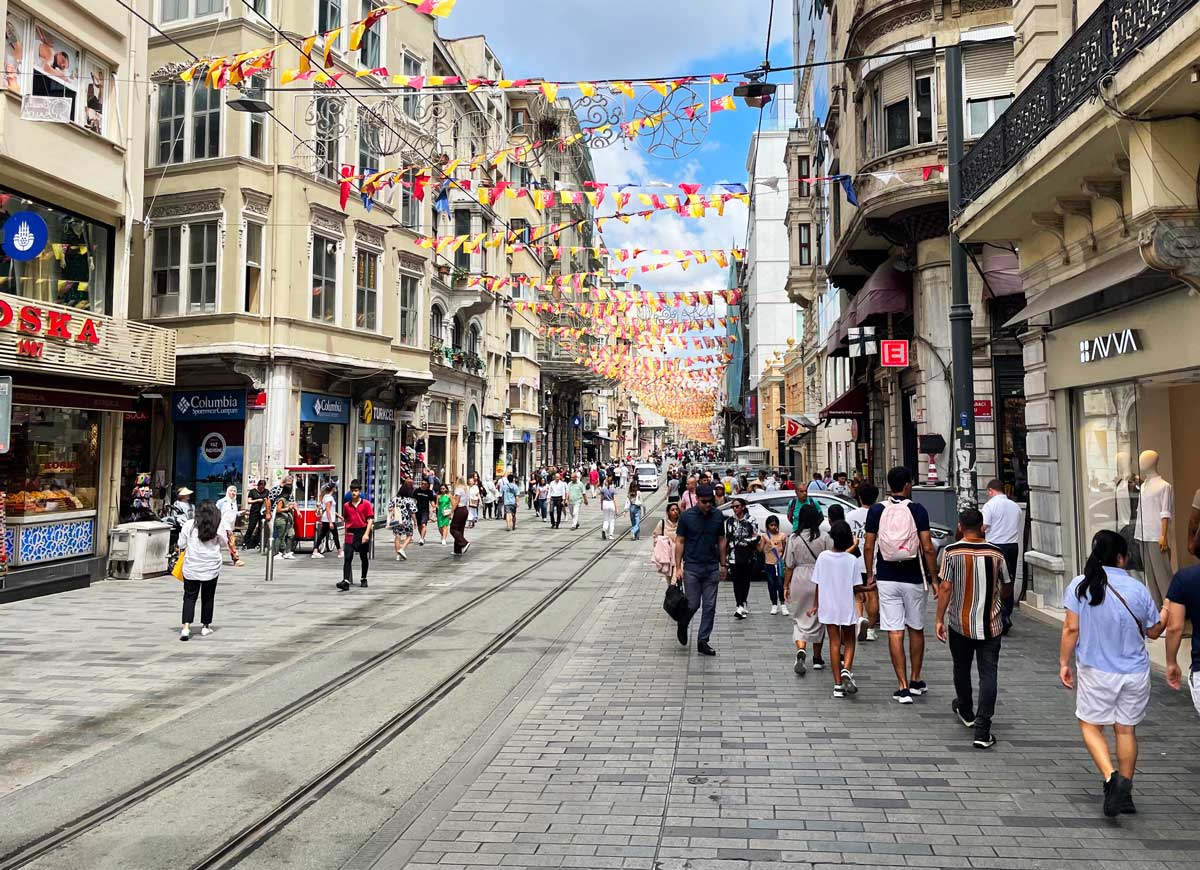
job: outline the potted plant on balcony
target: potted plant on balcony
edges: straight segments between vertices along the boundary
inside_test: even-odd
[[[455,266],[451,278],[451,286],[456,289],[465,287],[468,280],[468,272],[464,269]]]
[[[448,278],[451,272],[451,267],[449,263],[443,263],[439,262],[436,266],[437,272],[440,278],[444,281]]]

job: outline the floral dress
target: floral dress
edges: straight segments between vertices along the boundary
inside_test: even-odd
[[[416,500],[410,497],[397,496],[388,503],[388,512],[390,520],[389,526],[394,535],[402,537],[409,537],[414,534],[417,505]]]

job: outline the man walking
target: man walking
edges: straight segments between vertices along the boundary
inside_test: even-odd
[[[247,495],[249,506],[249,515],[247,529],[243,539],[244,547],[248,550],[259,548],[264,514],[264,510],[269,493],[265,479],[259,479]]]
[[[568,494],[568,487],[560,472],[555,472],[549,487],[549,494],[551,502],[551,528],[559,529],[561,523],[564,501]]]
[[[943,553],[938,596],[936,631],[938,639],[948,643],[952,657],[956,697],[951,708],[964,727],[974,728],[974,747],[987,750],[996,743],[991,728],[998,687],[998,664],[1004,627],[1003,616],[1004,605],[1011,595],[1011,580],[1005,554],[996,546],[984,540],[983,514],[972,508],[960,512],[958,523],[959,541],[946,547]],[[980,674],[978,707],[973,702],[971,668],[974,661]]]
[[[581,506],[587,505],[587,497],[586,488],[580,478],[580,473],[577,471],[572,473],[572,480],[568,487],[568,500],[572,523],[571,528],[576,530],[579,526]]]
[[[858,488],[856,496],[859,506],[846,514],[845,520],[850,525],[858,547],[859,565],[862,581],[865,585],[867,575],[863,553],[865,546],[865,526],[870,509],[878,499],[878,489],[871,481],[865,481]],[[862,625],[860,621],[860,640],[876,641],[879,621],[879,606],[878,591],[876,587],[868,586],[861,600],[862,616],[866,621],[865,631],[861,631]]]
[[[689,612],[686,619],[679,622],[677,636],[680,643],[687,647],[689,623],[697,610],[702,608],[702,616],[698,636],[697,650],[701,655],[716,656],[716,651],[708,644],[715,622],[716,602],[719,582],[726,578],[727,543],[723,515],[714,508],[714,490],[707,483],[696,488],[696,506],[684,512],[678,522],[675,547],[675,583],[682,583],[689,602]]]
[[[517,509],[518,489],[515,483],[515,475],[510,473],[507,477],[502,480],[500,486],[500,496],[507,530],[512,531],[516,528],[517,518]]]
[[[359,480],[353,479],[350,485],[350,497],[343,506],[343,514],[345,522],[345,537],[343,580],[336,585],[339,590],[346,591],[350,588],[352,576],[352,565],[356,552],[359,556],[361,561],[361,571],[360,586],[364,588],[368,586],[367,576],[368,570],[369,544],[374,522],[373,505],[362,497],[362,488]]]
[[[1011,584],[1016,582],[1021,512],[1018,505],[1010,500],[1004,492],[1003,483],[998,479],[992,479],[987,486],[988,500],[982,510],[983,529],[988,543],[995,545],[1003,554]],[[1011,628],[1015,599],[1011,593],[1004,601],[1003,616],[1003,632],[1006,636]]]
[[[807,489],[808,492],[816,492],[825,491],[829,489],[822,476],[820,473],[814,473],[812,481],[808,484]]]
[[[899,686],[893,697],[900,704],[913,704],[913,697],[925,694],[928,685],[921,678],[925,646],[924,613],[927,600],[926,579],[936,577],[935,552],[930,533],[930,521],[926,508],[911,501],[912,477],[909,468],[898,466],[889,472],[887,478],[891,496],[883,503],[872,506],[868,511],[864,554],[869,587],[878,585],[881,629],[888,633],[890,655]],[[904,634],[908,629],[911,672],[905,658]]]

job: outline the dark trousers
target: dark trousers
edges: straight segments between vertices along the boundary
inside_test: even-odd
[[[364,542],[363,538],[366,528],[347,528],[344,551],[343,580],[348,583],[352,580],[353,561],[356,553],[360,556],[361,563],[361,579],[366,580],[368,573],[369,541]]]
[[[263,527],[263,516],[261,511],[254,511],[252,510],[249,515],[247,528],[243,540],[244,547],[247,549],[254,549],[259,547],[260,543],[260,538]]]
[[[702,610],[698,639],[699,643],[707,643],[710,638],[715,622],[716,602],[720,576],[720,569],[718,565],[690,567],[685,562],[684,571],[684,590],[689,602],[688,622],[698,610]]]
[[[544,522],[548,517],[547,499],[537,499],[535,502],[535,511],[542,519]]]
[[[749,553],[744,556],[740,553],[736,557],[740,560],[729,566],[729,571],[733,585],[736,605],[740,607],[747,603],[751,582],[753,578],[756,565]]]
[[[201,625],[210,625],[213,619],[216,579],[205,581],[184,579],[184,593],[182,613],[182,623],[190,625],[194,621],[196,600],[199,596],[201,602]]]
[[[1001,637],[979,640],[970,639],[950,629],[949,633],[949,647],[953,661],[953,675],[957,699],[966,714],[974,710],[977,730],[989,732],[995,707],[998,689],[998,664],[1001,646]],[[974,706],[971,672],[973,660],[977,665],[979,676],[979,696],[978,707]]]
[[[551,498],[551,503],[550,516],[552,528],[559,528],[560,526],[563,510],[563,498],[556,496]]]
[[[769,564],[765,566],[769,594],[772,605],[776,605],[784,603],[782,564],[778,563],[774,564]]]
[[[1012,594],[1004,599],[1002,616],[1005,627],[1012,623],[1012,615],[1015,607],[1017,570],[1018,564],[1019,544],[1014,543],[996,545],[1003,553],[1010,581],[1014,584]]]
[[[314,551],[320,551],[322,546],[327,539],[331,539],[333,543],[333,547],[334,551],[342,549],[338,535],[336,523],[330,523],[322,522],[318,531],[314,547]],[[324,552],[328,552],[327,548]]]
[[[464,506],[460,506],[453,511],[450,527],[450,533],[454,540],[454,544],[453,551],[455,555],[461,554],[465,549],[468,542],[465,534],[465,530],[469,517],[469,512],[468,508]]]

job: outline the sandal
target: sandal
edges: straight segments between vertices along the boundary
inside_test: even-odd
[[[247,564],[241,559],[239,559],[235,561],[234,565],[237,567],[243,567]]]

